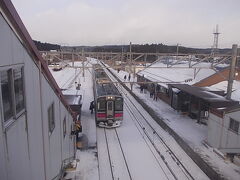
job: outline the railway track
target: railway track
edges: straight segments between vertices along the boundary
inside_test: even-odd
[[[146,142],[150,142],[149,148],[151,148],[153,153],[162,169],[165,173],[169,180],[170,179],[195,179],[192,175],[191,173],[185,166],[178,157],[172,150],[170,146],[166,143],[164,139],[161,135],[161,131],[155,130],[155,128],[149,123],[149,119],[152,119],[148,113],[142,107],[136,106],[136,104],[138,104],[132,96],[121,86],[119,86],[119,89],[122,93],[124,97],[124,104],[132,118],[131,118],[135,123],[139,131],[142,135]],[[116,81],[115,77],[109,71],[109,76]]]
[[[128,166],[124,151],[123,151],[120,139],[116,128],[111,129],[101,128],[97,128],[97,131],[98,137],[105,137],[99,141],[98,142],[98,149],[99,153],[107,155],[104,157],[99,157],[99,163],[104,162],[104,165],[99,164],[100,180],[121,180],[119,179],[128,180],[132,180],[131,174]],[[106,151],[101,153],[101,151],[104,151],[105,149]],[[102,159],[100,158],[104,158],[104,160]]]
[[[139,110],[139,106],[136,106],[136,102],[133,101],[133,99],[130,99],[130,96],[127,91],[122,88],[124,87],[119,87],[121,92],[124,94],[124,104],[132,118],[131,118],[134,122],[135,120],[135,125],[137,126],[140,133],[145,135],[143,137],[147,138],[147,139],[150,143],[155,151],[155,153],[153,152],[156,157],[156,155],[158,156],[156,159],[161,167],[163,169],[164,169],[163,165],[161,161],[163,161],[168,170],[165,169],[166,175],[170,172],[174,179],[194,179],[191,174],[184,166],[160,135],[148,121],[149,117],[146,113],[145,114],[143,109]]]
[[[191,174],[184,166],[171,149],[166,143],[160,135],[148,121],[146,117],[147,116],[143,114],[143,111],[140,111],[138,107],[130,100],[128,96],[125,99],[125,104],[127,108],[127,109],[133,118],[131,119],[136,122],[135,123],[136,127],[137,125],[139,132],[144,135],[142,136],[145,138],[149,141],[152,146],[154,151],[153,153],[158,156],[157,159],[161,165],[161,168],[163,168],[162,161],[168,170],[165,169],[166,174],[169,174],[169,171],[174,178],[175,179],[194,179]],[[128,99],[127,101],[126,103],[126,99]]]

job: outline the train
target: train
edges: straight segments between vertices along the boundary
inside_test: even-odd
[[[103,67],[99,64],[93,64],[93,85],[94,95],[95,115],[96,125],[100,127],[104,127],[109,128],[117,127],[121,125],[123,120],[123,98],[121,94],[109,77]]]

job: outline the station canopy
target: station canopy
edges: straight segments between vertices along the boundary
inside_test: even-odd
[[[211,107],[215,108],[228,107],[233,106],[239,104],[239,102],[238,101],[228,100],[224,97],[219,95],[212,92],[211,92],[205,88],[192,86],[185,84],[170,84],[168,85],[172,88],[176,88],[180,90],[181,91],[196,97],[204,101],[205,102],[209,103]]]

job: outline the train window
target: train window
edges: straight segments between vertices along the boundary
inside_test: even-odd
[[[100,98],[99,97],[98,102],[97,104],[98,110],[105,110],[106,108],[106,103],[105,98]]]
[[[5,122],[13,116],[13,96],[12,92],[11,77],[12,71],[10,68],[9,70],[1,72],[1,85],[2,101],[3,105],[1,106],[3,107],[4,121]]]
[[[115,110],[118,111],[122,111],[123,109],[123,99],[121,98],[116,98],[115,103]]]
[[[24,109],[24,97],[23,80],[23,68],[18,68],[13,70],[14,82],[14,87],[15,99],[16,113],[18,113]]]
[[[113,102],[112,101],[108,101],[107,106],[108,104],[108,110],[111,111],[113,110]]]
[[[54,103],[53,103],[49,106],[48,111],[48,117],[49,131],[50,135],[52,133],[55,127],[55,123],[54,108]]]

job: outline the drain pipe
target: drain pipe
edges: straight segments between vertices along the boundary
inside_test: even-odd
[[[232,60],[230,64],[229,76],[228,81],[227,94],[226,98],[229,100],[231,99],[231,95],[232,91],[233,82],[235,74],[235,69],[237,57],[237,46],[238,48],[237,44],[233,44],[232,47]]]

